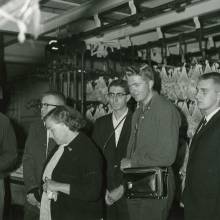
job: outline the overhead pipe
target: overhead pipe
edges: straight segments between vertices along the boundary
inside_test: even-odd
[[[197,16],[193,18],[193,22],[194,21],[197,34],[197,38],[199,43],[199,47],[201,54],[204,60],[205,58],[205,51],[202,44],[203,44],[203,33],[201,24],[198,17]]]
[[[197,39],[198,34],[197,31],[193,31],[185,34],[180,33],[182,34],[173,37],[166,38],[165,40],[166,44],[171,44],[179,41],[179,39],[180,35],[182,35],[182,39],[186,41],[187,40],[193,39]],[[203,36],[212,35],[210,34],[216,33],[220,33],[220,25],[215,25],[215,26],[203,29]],[[138,49],[142,49],[146,48],[150,46],[152,48],[158,46],[160,46],[160,40],[152,42],[151,42],[141,45],[137,46]],[[213,37],[214,39],[216,38],[214,37]]]
[[[87,38],[90,36],[94,36],[99,34],[110,29],[114,29],[121,26],[130,24],[135,23],[133,24],[138,23],[134,21],[136,21],[145,20],[143,19],[150,18],[159,14],[162,14],[160,13],[166,11],[164,10],[175,8],[176,2],[176,0],[173,1],[168,3],[166,3],[151,9],[146,9],[141,12],[138,13],[119,20],[102,26],[103,27],[96,28],[79,34],[80,38]],[[182,4],[190,2],[187,0],[179,0],[179,4]],[[202,0],[200,1],[204,1],[206,0]]]

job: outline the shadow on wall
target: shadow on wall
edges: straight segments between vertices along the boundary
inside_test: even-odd
[[[18,146],[18,151],[22,151],[24,147],[26,137],[31,123],[40,117],[40,112],[39,105],[40,99],[43,93],[49,90],[49,83],[47,79],[44,79],[33,76],[34,77],[22,78],[19,80],[13,81],[8,84],[7,89],[6,97],[7,103],[5,103],[6,107],[6,115],[10,118],[16,134],[17,138]]]

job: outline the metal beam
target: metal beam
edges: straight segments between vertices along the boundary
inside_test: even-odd
[[[175,23],[184,20],[189,20],[187,19],[192,18],[195,16],[199,16],[220,10],[220,7],[219,0],[209,0],[200,2],[187,6],[185,10],[179,13],[175,11],[171,11],[158,16],[153,17],[149,19],[143,21],[137,26],[130,26],[122,27],[117,30],[111,31],[104,33],[104,35],[101,39],[105,41],[117,39],[124,38],[128,36],[137,35],[138,33],[142,33],[145,31],[153,30],[157,27],[161,27]],[[100,39],[96,37],[92,37],[87,40],[88,41],[100,41]]]
[[[4,47],[7,47],[13,45],[13,44],[18,43],[18,41],[17,36],[16,38],[8,41],[4,43]]]
[[[166,44],[170,44],[174,43],[179,42],[180,38],[185,41],[192,40],[192,39],[196,40],[197,43],[198,41],[198,32],[196,31],[193,31],[186,33],[178,35],[178,36],[171,37],[164,39],[164,43]],[[203,39],[204,39],[208,38],[206,37],[215,33],[220,33],[220,25],[215,25],[215,26],[203,29]],[[145,44],[136,47],[139,49],[148,48],[152,48],[157,46],[161,46],[162,41],[161,40],[157,40],[153,42],[149,42]],[[216,40],[218,39],[220,35],[216,35],[218,36],[213,36],[214,40]]]
[[[80,19],[84,18],[98,14],[104,11],[109,10],[120,5],[125,3],[129,1],[130,0],[110,0],[112,1],[106,0],[90,0],[90,1],[83,4],[79,7],[69,10],[63,14],[60,15],[52,18],[45,23],[41,25],[40,32],[40,34],[45,34],[52,31],[57,28]]]
[[[160,16],[164,13],[167,13],[167,11],[171,11],[176,5],[176,0],[171,0],[173,1],[168,0],[170,1],[163,4],[162,4],[150,9],[151,8],[147,8],[140,12],[140,13],[133,15],[127,17],[119,20],[115,22],[112,22],[99,28],[88,28],[91,30],[87,31],[86,30],[80,35],[84,38],[88,38],[97,34],[98,32],[98,34],[106,32],[109,30],[112,30],[119,29],[123,24],[125,28],[126,27],[129,25],[134,24],[133,26],[138,26],[139,25],[141,21],[153,18]],[[178,3],[185,4],[186,2],[186,0],[177,0],[180,2]],[[205,0],[201,0],[199,1],[203,1]]]
[[[71,6],[81,6],[79,5],[81,4],[72,2],[60,0],[49,0],[52,2],[58,3]]]

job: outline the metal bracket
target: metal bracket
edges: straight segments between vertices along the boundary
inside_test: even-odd
[[[163,34],[161,30],[161,27],[157,27],[156,29],[158,36],[159,39],[163,39]]]
[[[96,14],[92,17],[94,17],[94,19],[96,27],[101,27],[101,21],[98,15],[99,14]]]
[[[131,11],[131,15],[133,15],[137,13],[137,11],[136,7],[134,3],[134,0],[130,0],[129,2],[129,6]]]
[[[193,20],[195,24],[196,29],[200,29],[201,27],[201,25],[198,17],[196,16],[197,17],[193,17]]]

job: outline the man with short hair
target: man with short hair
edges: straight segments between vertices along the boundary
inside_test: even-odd
[[[131,118],[131,113],[127,106],[127,102],[129,101],[130,97],[128,86],[126,80],[119,79],[111,82],[108,88],[108,101],[113,111],[112,113],[104,116],[96,120],[93,133],[93,138],[96,143],[103,153],[106,161],[106,165],[107,187],[105,196],[106,208],[106,217],[103,219],[110,220],[128,220],[128,211],[125,197],[123,196],[124,192],[123,183],[123,175],[120,169],[120,162],[122,158],[126,155],[126,151],[128,142],[130,136]]]
[[[204,117],[200,123],[193,137],[191,142],[188,162],[186,174],[185,187],[183,198],[184,204],[184,212],[185,220],[220,220],[220,161],[220,156],[220,74],[216,72],[211,72],[200,76],[197,87],[197,92],[196,99],[198,107]]]
[[[41,179],[42,172],[46,159],[55,146],[55,142],[51,139],[49,133],[46,128],[42,120],[46,114],[57,106],[65,105],[65,97],[60,92],[54,91],[49,91],[44,93],[42,97],[40,106],[41,110],[41,119],[36,121],[31,125],[25,145],[25,149],[23,157],[23,169],[25,188],[27,196],[26,197],[27,200],[25,206],[25,213],[24,220],[38,220],[39,218],[40,195]]]
[[[140,198],[127,200],[130,219],[135,220],[141,220],[145,219],[152,220],[163,220],[167,219],[174,195],[174,178],[171,166],[175,161],[178,143],[179,129],[181,121],[180,120],[180,116],[175,106],[164,97],[160,95],[153,89],[154,83],[154,71],[147,65],[143,66],[132,66],[127,69],[126,74],[129,88],[131,95],[138,103],[137,107],[133,115],[132,120],[131,136],[129,140],[127,151],[127,156],[121,162],[121,169],[129,168],[152,167],[168,167],[168,193],[167,198],[161,199],[148,199]]]
[[[7,173],[8,175],[9,168],[13,165],[16,160],[17,156],[17,146],[16,137],[13,129],[9,120],[6,116],[1,113],[0,114],[0,220],[4,219],[3,218],[4,204],[4,197],[5,193],[4,186],[4,178]]]

